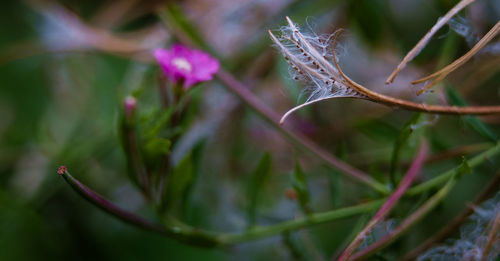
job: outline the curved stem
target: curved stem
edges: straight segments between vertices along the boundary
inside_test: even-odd
[[[166,229],[162,226],[154,223],[142,217],[136,215],[115,205],[111,202],[81,183],[70,174],[65,166],[61,166],[58,170],[58,174],[63,177],[66,182],[81,196],[85,199],[105,212],[114,216],[118,218],[123,221],[143,229],[157,232],[162,233],[167,233]]]
[[[179,221],[171,220],[167,220],[166,226],[159,225],[133,213],[119,207],[81,183],[71,175],[64,166],[60,166],[58,172],[71,187],[80,195],[91,203],[105,212],[125,222],[143,229],[160,233],[173,238],[192,245],[210,247],[221,245],[228,245],[253,240],[303,228],[336,220],[372,211],[381,206],[383,202],[383,199],[376,200],[355,206],[347,207],[320,213],[316,213],[300,218],[286,221],[273,225],[261,227],[255,227],[249,230],[237,233],[218,233],[209,231],[205,231],[198,228],[191,227]]]
[[[356,215],[369,212],[374,210],[382,205],[384,199],[380,199],[355,206],[342,208],[322,213],[314,213],[304,217],[297,219],[285,221],[277,224],[263,227],[256,227],[241,233],[227,234],[219,235],[218,240],[223,244],[233,244],[248,241],[279,234],[311,226],[328,222],[339,219],[345,218]]]
[[[90,189],[71,176],[64,166],[59,168],[58,174],[62,176],[69,185],[85,199],[105,212],[114,216],[123,221],[144,229],[160,233],[191,245],[202,246],[211,246],[228,245],[253,240],[303,228],[318,224],[326,223],[335,220],[369,212],[379,208],[384,203],[385,199],[380,199],[355,206],[342,208],[321,213],[314,213],[304,217],[297,219],[285,221],[277,224],[263,227],[256,227],[246,231],[239,233],[218,234],[214,232],[204,231],[187,225],[174,223],[169,223],[164,227],[120,208],[111,202]],[[409,190],[404,194],[412,196],[426,191],[442,183],[442,179],[448,179],[456,172],[457,167],[443,174]],[[490,157],[500,152],[500,144],[467,161],[472,168]]]
[[[429,113],[463,115],[472,114],[476,115],[495,114],[500,114],[500,106],[457,107],[455,106],[429,105],[421,103],[417,103],[404,100],[388,96],[372,91],[361,85],[355,82],[346,75],[344,73],[339,66],[337,57],[334,50],[333,55],[335,64],[341,76],[349,85],[351,87],[361,94],[365,95],[371,100],[378,103],[401,108],[413,111],[419,111]],[[338,34],[336,34],[333,39],[333,45],[335,45]]]

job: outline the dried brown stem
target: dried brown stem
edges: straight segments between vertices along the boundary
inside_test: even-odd
[[[469,60],[477,53],[500,32],[500,19],[495,25],[470,51],[447,66],[436,72],[432,74],[417,80],[413,81],[412,84],[416,84],[424,82],[436,78],[428,84],[423,88],[417,92],[418,95],[422,93],[427,90],[446,77],[450,73],[465,63]]]
[[[476,107],[472,106],[466,107],[446,106],[438,105],[430,105],[412,102],[388,96],[372,91],[350,79],[341,69],[338,63],[338,59],[335,52],[333,52],[334,62],[338,70],[341,77],[348,83],[350,87],[354,89],[361,94],[365,95],[371,101],[391,106],[414,111],[419,111],[429,113],[463,115],[477,115],[496,114],[500,113],[500,106],[480,106]],[[338,34],[336,34],[333,39],[333,45],[335,45]]]
[[[457,13],[468,5],[476,0],[462,0],[445,14],[445,16],[439,19],[437,22],[423,38],[417,43],[413,49],[408,52],[408,53],[401,62],[386,80],[386,84],[392,83],[397,75],[406,65],[409,62],[423,49],[433,35],[453,17]]]

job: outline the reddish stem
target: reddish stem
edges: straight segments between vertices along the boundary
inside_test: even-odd
[[[342,254],[339,259],[340,261],[344,260],[348,260],[349,258],[359,246],[376,225],[384,219],[389,213],[410,186],[413,181],[416,177],[420,170],[423,165],[424,161],[428,154],[429,149],[428,145],[425,141],[420,147],[419,151],[413,162],[407,172],[403,179],[400,183],[398,187],[368,223],[368,224],[356,237],[346,249]]]
[[[360,170],[344,162],[332,155],[328,153],[306,137],[299,134],[286,127],[279,124],[280,117],[257,97],[247,89],[244,85],[234,78],[231,74],[221,68],[216,75],[218,78],[230,91],[253,109],[274,127],[285,135],[288,139],[310,152],[316,155],[322,160],[346,174],[352,178],[368,185],[378,191],[384,194],[388,192],[386,187],[369,176]]]
[[[60,166],[57,173],[62,176],[69,185],[84,198],[90,202],[104,211],[122,220],[123,221],[141,228],[161,233],[165,233],[167,232],[165,228],[141,217],[134,214],[117,206],[78,181],[78,180],[72,177],[65,166]]]

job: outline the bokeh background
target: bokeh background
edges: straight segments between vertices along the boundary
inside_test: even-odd
[[[448,27],[441,29],[420,54],[389,87],[383,82],[403,56],[457,1],[445,0],[270,1],[228,0],[194,0],[174,2],[124,0],[119,1],[1,1],[0,14],[0,260],[327,260],[344,242],[359,221],[358,217],[316,226],[291,233],[290,238],[302,254],[297,255],[280,235],[227,248],[209,249],[187,246],[165,237],[129,226],[102,212],[79,197],[56,173],[58,165],[66,165],[74,176],[121,207],[157,221],[154,210],[128,180],[124,153],[119,138],[119,119],[124,98],[133,93],[139,98],[138,110],[144,122],[153,121],[160,105],[157,77],[159,69],[150,55],[154,48],[167,47],[178,40],[156,15],[168,4],[193,25],[213,55],[219,58],[223,66],[246,84],[262,101],[281,114],[305,97],[301,93],[302,84],[291,81],[286,63],[272,46],[266,31],[285,25],[285,16],[289,16],[297,23],[321,33],[330,33],[340,27],[348,29],[343,41],[342,64],[352,78],[379,92],[418,101],[446,104],[446,87],[452,87],[471,105],[500,104],[498,50],[492,44],[491,52],[480,54],[452,75],[433,92],[417,97],[411,81],[434,71],[464,54],[470,47],[470,42]],[[374,192],[344,178],[312,156],[297,149],[215,80],[201,85],[191,92],[190,122],[182,131],[181,139],[171,153],[174,162],[178,162],[187,152],[195,150],[200,154],[196,168],[197,178],[186,218],[190,224],[217,231],[237,231],[246,227],[245,188],[258,161],[266,152],[272,156],[272,174],[261,192],[263,203],[259,210],[258,224],[271,224],[300,215],[297,203],[286,197],[296,156],[307,174],[313,212],[318,212],[355,204],[376,196]],[[339,99],[316,104],[293,115],[287,124],[321,145],[325,149],[383,182],[388,182],[387,173],[395,140],[402,127],[414,114],[361,100]],[[429,116],[423,127],[434,157],[421,174],[421,181],[459,164],[463,155],[471,155],[485,149],[500,132],[500,116],[480,117],[489,134],[477,130],[462,116]],[[440,206],[386,252],[385,257],[391,259],[404,253],[444,224],[465,207],[498,170],[499,158],[493,157],[464,177]],[[479,0],[459,14],[470,35],[484,35],[500,17],[500,3],[494,0]],[[401,173],[411,160],[418,144],[410,139],[401,156]],[[416,200],[406,202],[394,212],[396,216],[415,209]],[[388,221],[386,231],[399,221],[395,218]]]

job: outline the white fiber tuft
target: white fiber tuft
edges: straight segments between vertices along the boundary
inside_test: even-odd
[[[469,222],[460,228],[460,239],[454,240],[450,240],[451,244],[436,247],[429,250],[425,253],[418,257],[417,261],[436,260],[464,260],[473,261],[480,260],[483,253],[491,227],[491,223],[496,217],[500,208],[500,192],[495,197],[474,208],[475,213],[469,217]],[[500,253],[500,242],[498,239],[499,235],[497,230],[496,239],[487,255],[486,260],[496,260]]]
[[[465,38],[466,41],[469,46],[472,46],[479,41],[479,38],[475,36],[473,28],[471,22],[465,18],[460,16],[456,16],[448,21],[447,24],[449,25],[450,29],[454,31],[461,36]]]
[[[290,75],[294,80],[303,82],[307,84],[305,90],[308,96],[304,103],[293,108],[284,115],[281,122],[294,111],[305,106],[322,100],[340,97],[347,97],[366,98],[366,96],[358,92],[349,86],[340,75],[333,63],[333,51],[332,43],[335,33],[328,35],[321,35],[317,34],[313,31],[307,32],[299,28],[291,19],[287,17],[288,26],[282,26],[279,30],[280,34],[277,38],[273,33],[269,33],[276,46],[281,52],[290,66]]]

